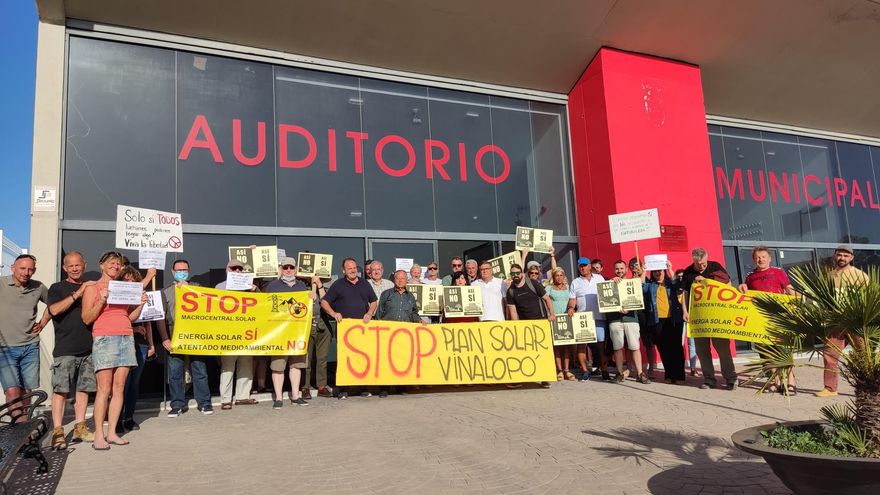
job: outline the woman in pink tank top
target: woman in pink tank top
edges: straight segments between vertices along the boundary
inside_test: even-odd
[[[123,404],[125,383],[131,367],[137,366],[137,362],[131,322],[138,318],[146,300],[146,293],[142,294],[141,305],[133,306],[106,303],[109,293],[109,282],[117,277],[123,264],[123,258],[119,252],[107,252],[102,255],[99,261],[102,275],[95,285],[88,287],[83,296],[82,318],[84,323],[92,326],[93,340],[92,358],[94,362],[97,388],[94,404],[95,438],[92,447],[96,450],[108,450],[111,445],[126,445],[130,443],[118,436],[116,430]],[[102,424],[106,418],[109,424],[109,433],[105,436]]]

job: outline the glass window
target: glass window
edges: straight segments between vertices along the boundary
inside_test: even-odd
[[[117,203],[168,211],[175,210],[174,182],[175,178],[174,88],[175,84],[174,51],[72,37],[69,46],[68,86],[66,110],[66,137],[63,197],[64,203],[63,218],[68,219],[97,220],[115,220]]]
[[[476,162],[475,166],[484,170],[490,177],[499,179],[506,176],[504,181],[496,184],[498,217],[500,233],[514,234],[517,226],[538,227],[538,209],[532,206],[538,204],[536,183],[537,183],[534,157],[530,139],[531,131],[531,120],[528,112],[492,107],[491,114],[493,137],[493,144],[504,152],[487,152]]]
[[[812,138],[798,137],[805,185],[803,191],[810,206],[809,218],[814,242],[842,242],[846,234],[846,223],[844,210],[836,207],[832,194],[833,181],[835,177],[839,177],[834,142]]]
[[[299,252],[309,252],[333,255],[333,274],[342,275],[341,269],[343,260],[349,257],[355,259],[361,267],[365,257],[364,238],[322,237],[290,236],[279,236],[278,241],[278,247],[285,249],[287,255],[296,259]]]
[[[272,66],[254,62],[182,52],[178,52],[177,114],[178,118],[177,136],[180,147],[177,175],[179,211],[186,223],[241,225],[275,225],[275,210],[274,131],[272,77]]]
[[[575,231],[570,227],[573,216],[573,207],[567,204],[571,197],[568,160],[566,132],[564,127],[565,115],[559,113],[558,106],[532,102],[531,124],[535,166],[535,174],[537,194],[537,204],[532,207],[536,214],[538,227],[553,229],[556,235],[566,235]]]
[[[877,227],[880,220],[880,210],[872,208],[871,204],[878,204],[875,174],[872,166],[869,146],[844,142],[835,143],[839,168],[839,177],[833,178],[832,191],[835,202],[835,206],[845,212],[849,237],[840,241],[856,244],[880,243],[880,238],[877,234]]]

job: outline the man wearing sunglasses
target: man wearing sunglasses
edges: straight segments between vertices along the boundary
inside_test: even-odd
[[[460,256],[454,256],[451,261],[450,267],[451,269],[450,273],[446,275],[442,279],[442,285],[447,286],[452,286],[452,273],[464,271],[464,262]]]
[[[39,387],[39,369],[40,365],[39,334],[48,322],[51,316],[47,306],[40,320],[36,321],[38,303],[48,303],[48,288],[40,282],[31,278],[36,270],[36,258],[28,253],[17,257],[12,266],[12,275],[0,277],[0,378],[7,403]]]
[[[254,373],[253,368],[253,356],[235,355],[221,355],[220,389],[221,401],[221,408],[225,410],[231,409],[233,402],[233,378],[236,374],[234,395],[235,405],[254,405],[258,402],[250,396]],[[245,269],[243,263],[237,259],[229,259],[226,268],[226,272],[241,272]],[[218,289],[226,290],[226,280],[214,286]],[[251,286],[251,291],[256,290],[255,286]]]
[[[555,318],[552,301],[541,283],[525,276],[521,266],[513,263],[510,267],[511,284],[506,293],[506,303],[511,320],[532,320],[547,319],[552,322]],[[550,388],[550,383],[541,381],[541,387]]]
[[[438,277],[439,272],[439,268],[437,263],[432,261],[427,267],[425,276],[422,281],[422,283],[430,285],[443,285],[442,280]]]

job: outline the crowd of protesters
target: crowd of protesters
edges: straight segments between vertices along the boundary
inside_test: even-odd
[[[550,251],[547,273],[536,260],[510,266],[507,279],[496,278],[490,262],[452,257],[447,275],[441,277],[437,261],[387,274],[381,261],[367,260],[362,268],[354,258],[343,259],[341,277],[333,282],[316,277],[298,278],[295,258],[281,257],[277,279],[256,281],[252,291],[275,292],[308,291],[315,307],[306,356],[220,356],[220,409],[259,404],[253,395],[265,389],[267,373],[271,376],[272,408],[282,409],[284,382],[290,382],[288,398],[292,405],[308,406],[313,382],[319,397],[346,399],[352,391],[329,384],[328,355],[336,323],[344,318],[421,322],[451,322],[553,319],[558,315],[592,311],[596,326],[596,343],[553,347],[558,381],[587,381],[593,378],[621,383],[630,378],[646,385],[657,378],[674,385],[685,384],[686,367],[696,377],[698,360],[702,377],[700,388],[737,389],[738,382],[728,338],[686,338],[689,293],[703,278],[730,284],[730,274],[702,248],[695,248],[690,265],[675,271],[669,262],[665,270],[645,271],[640,259],[616,260],[608,280],[640,278],[645,303],[643,310],[600,313],[596,284],[605,281],[602,260],[580,257],[571,280]],[[198,411],[207,415],[214,413],[208,378],[208,361],[217,357],[172,354],[175,291],[191,282],[188,261],[179,258],[172,265],[173,282],[162,290],[165,319],[137,323],[148,295],[144,292],[140,306],[107,303],[110,280],[140,282],[146,289],[157,273],[152,268],[143,275],[121,254],[111,250],[99,258],[100,279],[86,282],[84,255],[72,250],[61,261],[66,278],[48,288],[33,278],[37,258],[26,253],[15,260],[10,276],[0,277],[0,380],[8,402],[39,387],[39,335],[51,318],[55,332],[51,385],[52,391],[53,449],[65,449],[70,442],[87,441],[98,451],[128,443],[123,434],[140,428],[134,418],[141,374],[146,362],[157,356],[156,336],[166,352],[170,406],[166,416],[173,418],[187,411],[186,385],[189,380]],[[479,317],[420,317],[415,297],[406,289],[408,284],[475,285],[481,288],[483,314]],[[784,270],[771,266],[771,250],[760,246],[751,252],[755,267],[738,289],[793,294],[793,289]],[[852,266],[853,252],[847,245],[835,249],[833,274],[838,281],[844,273],[864,279],[864,273]],[[835,354],[826,355],[825,387],[815,395],[822,397],[836,395],[838,376]],[[64,429],[65,405],[72,398],[75,421],[68,437]],[[86,412],[90,394],[94,394],[94,430],[87,426]],[[243,271],[243,264],[234,258],[226,264],[226,272]],[[719,361],[722,384],[714,371],[713,348]],[[783,394],[797,392],[792,378]],[[380,388],[376,394],[384,398],[394,389]],[[658,377],[657,353],[664,373]],[[47,305],[38,319],[38,303]],[[777,391],[781,385],[773,384],[764,390]],[[371,390],[362,390],[360,396],[373,396]]]

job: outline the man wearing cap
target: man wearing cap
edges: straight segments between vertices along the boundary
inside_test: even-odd
[[[541,284],[541,270],[540,263],[536,261],[532,260],[526,264],[526,272],[528,277],[533,283],[537,284]]]
[[[284,371],[289,365],[289,377],[291,385],[291,389],[289,397],[292,404],[303,406],[309,405],[305,399],[303,390],[308,390],[308,381],[306,386],[300,389],[301,370],[307,368],[309,360],[307,355],[292,355],[290,356],[273,356],[270,362],[271,376],[274,390],[273,409],[281,409],[283,405],[283,395]],[[271,293],[279,293],[309,291],[309,289],[303,282],[296,277],[296,261],[291,257],[284,257],[279,260],[280,274],[278,279],[272,281],[265,287],[264,292]],[[320,319],[316,307],[313,311],[313,319],[308,348],[311,348],[315,330],[315,318]],[[312,277],[312,287],[321,286],[319,277]],[[314,302],[317,297],[314,290],[309,294]]]
[[[250,396],[254,373],[253,368],[253,356],[239,355],[221,355],[220,391],[221,401],[221,409],[228,410],[232,408],[233,402],[233,379],[237,372],[235,383],[234,405],[254,405],[258,402]],[[242,272],[244,268],[243,263],[237,259],[230,259],[226,266],[226,272]],[[226,290],[226,280],[214,286],[217,289]],[[250,290],[255,291],[256,287],[252,285]]]
[[[708,389],[715,387],[717,383],[711,349],[714,346],[719,359],[722,374],[726,383],[725,389],[733,391],[737,388],[737,376],[730,348],[730,339],[714,337],[696,337],[695,342],[696,352],[699,359],[705,382],[699,388]],[[698,247],[692,251],[693,264],[683,271],[681,286],[684,291],[682,302],[684,322],[689,322],[688,304],[691,288],[694,283],[698,283],[705,279],[710,279],[723,283],[730,283],[730,276],[720,263],[708,260],[708,253],[704,248]]]
[[[824,367],[823,378],[824,388],[815,394],[818,397],[829,397],[838,395],[839,368],[838,370],[840,353],[847,344],[845,332],[836,331],[830,333],[826,340],[823,355]],[[851,247],[847,245],[840,245],[834,251],[834,267],[831,273],[833,283],[837,288],[853,285],[866,284],[869,276],[863,271],[853,266],[854,253]]]
[[[48,322],[51,316],[47,306],[39,322],[36,320],[38,303],[46,303],[48,299],[48,288],[32,277],[36,270],[36,258],[29,254],[22,254],[16,258],[12,266],[12,275],[0,277],[0,382],[4,390],[7,403],[39,387],[39,369],[40,363],[39,334]],[[29,405],[23,402],[22,406]]]
[[[603,380],[611,380],[610,375],[607,370],[607,360],[604,353],[606,329],[606,319],[605,314],[599,312],[597,284],[605,281],[603,276],[592,272],[590,259],[582,256],[578,261],[578,270],[579,276],[570,283],[570,298],[568,304],[568,313],[570,317],[576,312],[590,311],[593,315],[596,327],[597,342],[589,344],[593,357],[593,365],[598,367],[602,374]],[[586,362],[586,345],[580,344],[577,349],[579,362],[584,372],[581,381],[589,380],[590,370]]]

